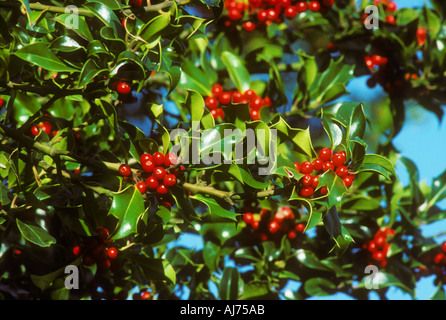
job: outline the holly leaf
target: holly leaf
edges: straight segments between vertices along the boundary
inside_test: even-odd
[[[111,207],[107,215],[112,215],[118,219],[117,227],[111,238],[115,240],[123,238],[137,232],[137,222],[144,213],[145,209],[144,202],[141,192],[133,185],[120,192],[113,194],[113,199]]]
[[[49,234],[46,230],[39,226],[35,225],[28,224],[18,219],[16,219],[17,226],[23,237],[27,240],[41,247],[48,247],[57,242],[55,238]]]

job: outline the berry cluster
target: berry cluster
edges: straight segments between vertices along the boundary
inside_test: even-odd
[[[422,261],[424,264],[419,266],[415,268],[415,272],[417,279],[423,276],[428,276],[433,274],[437,276],[437,281],[441,281],[442,283],[446,283],[446,240],[441,245],[432,250],[428,252],[423,256]]]
[[[272,105],[270,97],[261,98],[253,89],[249,89],[242,93],[240,91],[236,90],[225,91],[222,85],[218,84],[214,84],[211,90],[212,96],[205,97],[205,105],[210,111],[214,118],[224,118],[224,112],[222,107],[231,103],[249,103],[250,113],[252,120],[260,120],[260,109],[265,106],[270,108]]]
[[[74,256],[79,257],[83,254],[83,262],[85,266],[90,266],[96,263],[99,270],[104,270],[110,267],[111,263],[110,261],[116,258],[118,254],[118,250],[114,247],[108,247],[112,241],[108,239],[110,235],[108,229],[101,227],[96,228],[97,235],[89,238],[85,245],[81,246],[77,245],[72,250]]]
[[[41,131],[45,132],[48,136],[53,137],[58,133],[57,127],[55,130],[52,123],[48,121],[44,121],[32,126],[30,131],[33,136],[37,136],[39,135]]]
[[[285,234],[290,240],[294,239],[305,230],[305,224],[296,222],[294,213],[290,207],[280,207],[274,215],[270,210],[263,208],[259,214],[255,214],[251,212],[247,212],[243,214],[243,220],[246,224],[248,231],[252,233],[254,237],[263,241],[271,240],[274,241],[279,241]]]
[[[347,188],[351,186],[355,178],[354,174],[351,173],[346,165],[345,166],[347,160],[345,151],[339,151],[333,154],[331,149],[327,148],[323,148],[318,152],[318,157],[311,162],[309,161],[303,161],[302,163],[294,162],[297,171],[305,175],[299,179],[299,192],[302,197],[312,197],[319,184],[319,178],[321,174],[330,170],[334,171],[336,175],[343,179],[344,184]],[[328,191],[326,187],[321,187],[319,190],[321,196],[326,195]]]
[[[138,181],[135,185],[138,190],[143,194],[147,192],[152,192],[162,196],[167,194],[169,189],[170,188],[177,184],[177,178],[181,177],[185,169],[182,165],[178,168],[176,167],[178,160],[174,153],[169,153],[166,155],[160,152],[156,152],[153,154],[145,153],[140,156],[140,161],[143,172],[139,175],[143,180]],[[132,175],[132,168],[127,164],[122,164],[119,168],[119,172],[125,179]]]
[[[390,244],[388,243],[389,239],[395,235],[395,231],[389,227],[385,227],[378,230],[373,238],[369,241],[363,245],[363,249],[368,251],[371,255],[371,259],[374,263],[378,263],[381,267],[385,267],[387,264],[386,258],[390,248]]]
[[[373,70],[376,69],[376,68],[387,64],[388,60],[387,58],[379,55],[374,55],[370,56],[366,56],[365,59],[365,63],[369,70]]]
[[[280,23],[285,18],[291,19],[295,17],[300,13],[309,10],[315,12],[325,12],[326,10],[334,5],[334,0],[324,0],[318,1],[314,0],[310,1],[290,0],[249,0],[248,4],[242,1],[232,0],[225,0],[225,8],[227,11],[227,19],[224,25],[229,26],[240,21],[242,26],[246,31],[250,32],[261,26],[269,25],[273,23]]]

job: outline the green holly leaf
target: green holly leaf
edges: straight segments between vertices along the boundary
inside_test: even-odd
[[[144,201],[141,192],[133,185],[120,192],[113,194],[113,199],[111,207],[107,215],[112,215],[118,219],[117,227],[110,238],[114,240],[121,239],[137,232],[137,224],[140,218],[145,213]]]
[[[41,226],[28,224],[16,218],[16,223],[19,230],[23,237],[27,240],[38,246],[43,247],[48,247],[56,243],[56,239],[52,236],[44,229]]]

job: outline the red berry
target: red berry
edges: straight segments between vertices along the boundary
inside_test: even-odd
[[[328,191],[327,187],[322,187],[320,190],[321,195],[325,195],[329,192]]]
[[[162,184],[158,186],[157,189],[157,193],[160,194],[166,194],[168,191],[167,187],[164,185]]]
[[[117,92],[123,95],[124,95],[128,94],[131,90],[131,89],[130,85],[126,82],[119,82],[117,86]]]
[[[232,99],[234,104],[235,103],[246,103],[247,101],[245,100],[244,95],[240,92],[239,91],[235,91],[233,94]]]
[[[151,190],[155,190],[159,186],[159,182],[155,177],[151,176],[146,179],[146,183],[147,187]]]
[[[332,161],[333,165],[337,167],[340,166],[344,165],[344,164],[346,160],[346,153],[344,151],[340,151],[336,153],[332,156]]]
[[[165,158],[164,154],[160,152],[157,152],[153,154],[153,161],[156,166],[159,166],[164,165]]]
[[[297,171],[300,172],[300,163],[296,162],[293,163]]]
[[[389,12],[393,12],[397,10],[397,5],[394,3],[396,2],[390,1],[387,5],[386,11]]]
[[[266,107],[271,107],[272,105],[271,99],[269,97],[265,97],[263,100],[263,105],[268,106]]]
[[[313,177],[309,174],[305,174],[300,180],[303,186],[306,187],[311,187],[313,179]]]
[[[289,239],[292,239],[296,238],[297,234],[296,232],[292,230],[293,231],[288,232],[287,236],[288,236]]]
[[[305,174],[311,174],[313,170],[313,168],[312,164],[308,161],[305,161],[301,163],[300,168],[300,173]]]
[[[305,229],[305,224],[301,223],[300,223],[295,226],[295,230],[299,232],[303,232]]]
[[[154,168],[155,168],[155,164],[153,160],[152,159],[148,159],[141,163],[142,167],[145,172],[153,172]]]
[[[377,248],[382,249],[386,243],[386,237],[382,236],[379,236],[374,238],[374,242]]]
[[[146,291],[142,293],[141,294],[141,298],[142,300],[146,300],[150,299],[151,295],[151,293],[147,291]]]
[[[354,176],[352,175],[347,175],[347,176],[343,178],[343,181],[345,185],[347,188],[351,186],[352,185],[354,180]]]
[[[211,89],[211,90],[213,97],[217,97],[218,98],[223,91],[223,89],[222,85],[218,84],[214,84],[212,88]]]
[[[217,98],[215,97],[206,97],[205,100],[205,104],[208,109],[212,110],[218,108],[219,104],[219,102]]]
[[[311,187],[314,189],[316,189],[319,183],[319,177],[317,176],[313,176],[312,178]]]
[[[320,10],[320,3],[317,1],[310,1],[309,6],[308,4],[308,8],[312,11],[316,11],[315,12]]]
[[[131,169],[129,165],[127,164],[124,164],[120,165],[119,169],[119,173],[123,176],[129,176],[131,173]]]
[[[348,175],[349,172],[347,167],[345,166],[340,166],[336,168],[335,172],[339,177],[344,178]]]
[[[74,255],[75,256],[77,257],[81,255],[82,251],[82,247],[80,246],[75,246],[72,250],[72,251]]]
[[[252,120],[260,120],[261,118],[260,119],[260,114],[258,110],[252,109],[250,111],[250,115]]]
[[[383,252],[379,251],[374,251],[372,254],[372,258],[377,261],[383,261],[385,258],[385,256]]]
[[[291,208],[289,207],[282,207],[279,209],[282,214],[285,220],[286,219],[294,219],[294,217],[295,217],[293,212]]]
[[[177,181],[176,176],[173,174],[167,174],[164,179],[163,182],[166,187],[170,187],[175,185]]]
[[[155,167],[155,169],[153,171],[153,177],[159,181],[164,180],[164,179],[166,175],[166,170],[162,167]]]
[[[112,259],[116,258],[118,254],[118,250],[115,248],[113,247],[109,247],[111,248],[108,248],[107,252],[107,256],[111,259]]]
[[[1,96],[0,98],[0,108],[4,105],[4,101],[5,101]]]
[[[228,11],[228,15],[229,19],[233,20],[237,20],[241,19],[243,15],[242,12],[236,9],[232,9]]]
[[[98,264],[98,269],[100,270],[104,270],[109,268],[111,264],[110,261],[111,260],[106,259],[101,261]]]
[[[286,7],[286,9],[284,11],[284,15],[288,18],[292,18],[296,17],[297,13],[298,13],[297,8],[293,6],[288,6],[290,7]]]
[[[223,93],[219,96],[219,100],[222,105],[226,105],[230,103],[232,98],[232,96],[231,92],[221,92]]]
[[[325,172],[329,170],[333,170],[334,172],[334,168],[335,168],[333,163],[330,161],[325,161],[323,165],[323,171]]]
[[[421,39],[425,39],[427,35],[427,29],[423,27],[418,27],[416,34],[417,38]]]
[[[35,136],[39,135],[40,131],[40,130],[37,126],[33,126],[31,129],[31,134]]]
[[[250,212],[248,212],[243,215],[243,221],[248,224],[252,224],[254,220],[254,215]]]
[[[275,9],[268,9],[267,12],[267,20],[274,21],[278,18],[278,14]]]
[[[136,184],[136,188],[142,193],[145,193],[147,190],[147,186],[145,182],[143,181],[141,181]]]
[[[176,165],[178,161],[178,159],[175,153],[168,153],[165,157],[164,161],[164,165],[167,167],[170,167],[172,165]]]
[[[312,166],[313,164],[313,169],[317,171],[320,170],[322,170],[323,166],[324,160],[323,160],[319,158],[318,158],[314,160],[313,159]]]
[[[328,7],[330,7],[334,5],[334,0],[323,0],[322,2],[323,6]]]
[[[297,3],[296,7],[298,12],[303,12],[307,10],[308,8],[308,6],[306,2],[302,1],[301,1]]]
[[[269,224],[269,232],[271,233],[275,233],[280,230],[280,225],[275,221],[271,221]]]
[[[320,159],[324,161],[327,161],[331,159],[332,153],[331,149],[327,148],[324,148],[320,150],[318,154]]]
[[[253,22],[249,21],[245,21],[247,22],[244,22],[242,26],[243,26],[243,27],[246,31],[251,32],[254,30],[255,30],[256,26]],[[235,102],[234,99],[234,95],[233,97],[233,101]]]
[[[247,89],[249,90],[246,90],[244,94],[244,98],[248,100],[249,101],[255,97],[257,97],[257,94],[251,89]]]
[[[251,109],[258,110],[263,106],[263,100],[262,98],[257,96],[258,97],[255,97],[250,101],[249,106]]]
[[[313,195],[314,191],[312,187],[305,187],[301,189],[301,196],[305,197],[309,197]]]
[[[396,24],[396,20],[394,16],[392,15],[390,15],[386,17],[386,21],[390,24]]]
[[[97,227],[96,230],[98,239],[101,241],[104,241],[108,239],[110,235],[108,229],[107,229],[103,227]]]
[[[376,245],[377,244],[373,241],[371,241],[368,243],[367,250],[370,252],[375,252],[377,248]]]
[[[145,153],[141,155],[140,158],[140,163],[142,163],[148,160],[153,160],[153,159],[152,155],[148,154],[149,153]]]
[[[47,134],[50,135],[52,130],[52,125],[48,122],[43,122],[45,123],[38,124],[38,127]]]

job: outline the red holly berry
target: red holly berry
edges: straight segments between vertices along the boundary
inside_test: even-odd
[[[386,17],[386,19],[387,23],[392,24],[396,24],[396,18],[392,15],[390,15]]]
[[[336,168],[335,172],[339,177],[344,178],[348,175],[349,172],[347,167],[345,166],[340,166]]]
[[[343,178],[343,181],[345,185],[347,188],[351,186],[352,185],[354,180],[354,176],[352,175],[347,175],[347,176]]]
[[[74,256],[78,257],[79,256],[81,255],[82,251],[82,247],[80,246],[77,246],[73,247],[72,251]]]
[[[344,165],[344,164],[346,160],[346,153],[343,151],[339,151],[332,156],[332,160],[331,160],[334,166],[336,166],[336,167]]]
[[[318,154],[320,159],[324,161],[327,161],[331,159],[332,153],[331,149],[327,148],[324,148],[320,150]]]
[[[230,103],[231,102],[232,96],[231,92],[222,92],[220,96],[219,95],[219,100],[222,105],[226,105]]]
[[[295,239],[297,235],[297,234],[296,232],[292,230],[293,231],[289,231],[287,235],[289,239]]]
[[[323,6],[328,7],[330,7],[334,5],[334,0],[323,0],[322,2]]]
[[[31,129],[31,134],[35,136],[39,135],[40,131],[40,130],[37,126],[33,126]]]
[[[374,251],[372,254],[372,258],[377,261],[383,261],[385,258],[385,256],[383,252],[381,251]]]
[[[386,237],[380,235],[380,236],[375,237],[374,240],[373,240],[377,248],[382,249],[386,243]]]
[[[257,96],[258,97],[255,97],[250,101],[249,106],[251,109],[258,110],[263,106],[263,100],[262,98]]]
[[[416,37],[419,39],[425,39],[427,35],[427,29],[423,27],[418,27],[417,31],[416,32]]]
[[[154,159],[148,159],[141,163],[142,167],[145,172],[153,172],[153,171],[155,168],[155,164],[153,160]]]
[[[151,176],[146,179],[146,183],[147,187],[151,190],[155,190],[159,186],[159,182],[155,177]]]
[[[96,230],[98,239],[101,241],[104,241],[108,239],[110,235],[108,229],[107,229],[103,227],[97,227]]]
[[[164,161],[164,165],[167,167],[170,167],[172,165],[176,165],[178,161],[178,159],[175,153],[168,153],[165,157]]]
[[[250,212],[248,212],[243,215],[243,221],[248,224],[252,224],[254,220],[254,215]]]
[[[312,166],[313,164],[313,169],[317,171],[320,170],[322,170],[323,166],[324,160],[323,160],[319,158],[318,158],[314,160],[313,159]]]
[[[303,232],[304,231],[306,226],[304,226],[306,225],[302,223],[298,223],[297,225],[296,223],[295,230],[299,232]]]
[[[325,161],[323,165],[322,171],[323,170],[325,172],[329,170],[334,170],[332,171],[336,170],[334,169],[335,167],[332,161]]]
[[[211,90],[213,97],[217,97],[218,98],[223,91],[224,90],[222,85],[218,84],[214,84],[211,89]]]
[[[308,6],[308,7],[310,10],[315,12],[320,10],[320,3],[317,1],[310,1],[309,5]]]
[[[297,171],[300,172],[300,163],[296,162],[293,163]]]
[[[97,264],[99,270],[103,270],[108,269],[111,265],[110,260],[106,259],[101,261]]]
[[[256,26],[252,21],[248,21],[244,22],[242,26],[243,26],[243,27],[246,31],[251,32],[255,30]],[[233,98],[233,100],[235,103],[234,99],[234,95]]]
[[[245,103],[247,102],[244,97],[244,96],[241,92],[237,91],[236,90],[233,94],[232,99],[233,103]]]
[[[387,6],[386,11],[389,12],[395,12],[397,10],[397,6],[395,2],[391,1],[387,4]]]
[[[284,15],[288,18],[292,18],[296,17],[296,16],[298,13],[298,11],[296,7],[292,6],[288,6],[284,11]]]
[[[166,194],[168,191],[167,187],[164,185],[162,184],[158,186],[157,189],[156,188],[158,194]]]
[[[446,241],[444,241],[441,246],[442,250],[442,251],[446,253]]]
[[[164,163],[165,157],[163,153],[159,152],[155,152],[153,155],[153,161],[156,166],[160,166],[165,164]]]
[[[275,233],[280,230],[280,225],[274,220],[269,223],[269,232],[271,233]]]
[[[155,169],[153,171],[153,177],[159,181],[164,180],[164,179],[166,175],[166,170],[162,167],[155,167]]]
[[[255,97],[257,97],[257,95],[254,90],[250,89],[249,89],[244,92],[244,98],[248,100],[249,101]]]
[[[312,164],[308,161],[305,161],[300,164],[300,173],[305,174],[311,174],[313,170],[313,168]]]
[[[260,119],[260,114],[258,110],[252,109],[250,111],[250,115],[252,120],[260,120],[261,118]]]
[[[301,192],[301,196],[304,197],[309,197],[313,195],[314,191],[312,187],[305,187],[300,190]]]
[[[164,179],[163,182],[166,187],[170,187],[175,185],[177,181],[176,176],[173,174],[167,174]]]
[[[208,109],[212,110],[218,108],[219,104],[219,102],[217,98],[212,96],[213,97],[206,97],[205,100],[205,104]]]
[[[111,259],[112,259],[116,258],[118,254],[118,250],[115,248],[113,247],[109,247],[111,248],[108,248],[107,252],[107,256]]]
[[[306,187],[311,187],[312,185],[313,177],[309,174],[305,174],[300,180],[303,186]]]
[[[131,89],[130,85],[126,82],[122,81],[123,82],[119,82],[116,89],[119,94],[126,95],[131,91]]]
[[[319,177],[317,176],[313,176],[312,178],[311,187],[314,189],[316,189],[319,183]]]
[[[148,160],[153,160],[153,159],[152,155],[148,154],[149,153],[145,153],[141,155],[140,158],[140,163],[142,163]]]
[[[228,11],[228,15],[229,19],[234,20],[238,20],[242,18],[243,14],[240,10],[236,9],[232,9]]]
[[[145,182],[143,181],[141,181],[136,184],[136,188],[142,193],[145,193],[147,190],[147,186]]]
[[[307,10],[308,8],[308,6],[306,2],[302,1],[301,1],[296,4],[296,8],[298,12],[303,12]]]
[[[328,191],[327,187],[322,187],[320,190],[321,195],[325,195],[329,192]]]
[[[121,164],[119,168],[119,173],[123,176],[129,176],[131,173],[131,167],[127,164]]]

